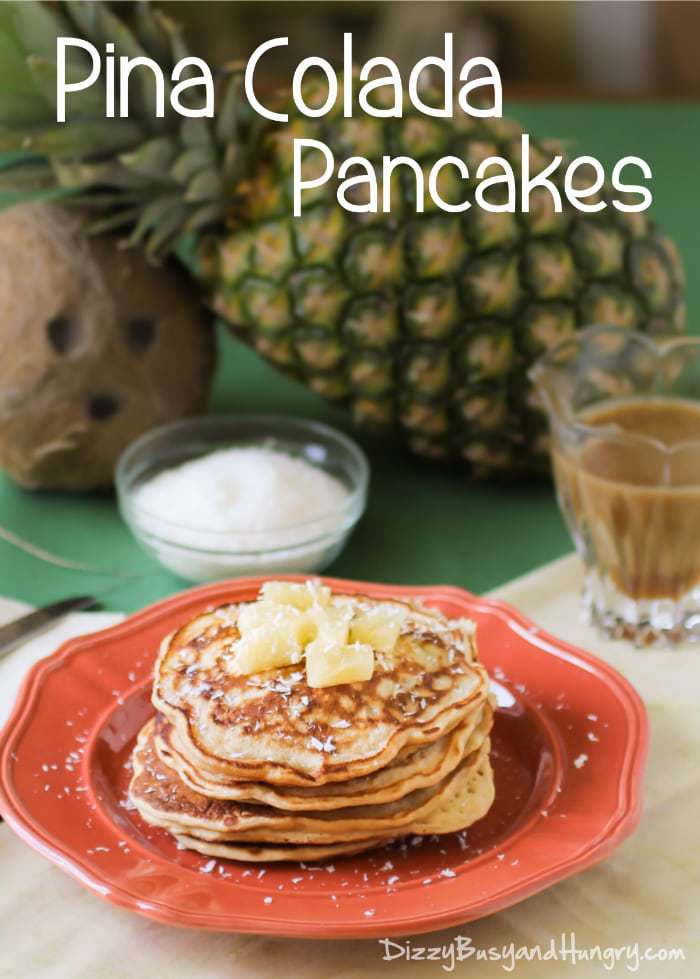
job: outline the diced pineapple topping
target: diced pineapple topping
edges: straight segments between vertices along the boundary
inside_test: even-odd
[[[350,642],[369,644],[376,652],[391,653],[395,646],[407,615],[407,609],[392,605],[379,605],[359,614],[353,619],[350,630]]]
[[[326,607],[330,604],[331,594],[331,588],[322,585],[316,581],[310,580],[303,584],[284,582],[266,582],[261,589],[261,598],[277,604],[291,605],[302,611],[308,610],[314,605]]]
[[[298,664],[304,655],[300,645],[286,634],[277,632],[273,627],[261,626],[250,631],[234,644],[234,669],[236,673],[246,675]]]
[[[241,611],[238,618],[238,629],[243,637],[249,633],[260,628],[265,628],[293,639],[297,644],[302,645],[307,641],[308,630],[307,615],[292,606],[276,604],[272,602],[262,600],[246,606]]]
[[[307,683],[313,687],[323,687],[369,680],[373,675],[375,651],[387,654],[394,650],[408,610],[396,605],[381,605],[359,612],[350,603],[331,605],[331,589],[314,581],[304,583],[268,582],[263,585],[258,601],[242,606],[237,619],[240,638],[232,647],[231,670],[236,673],[245,675],[298,664],[306,656]]]
[[[313,633],[308,642],[317,641],[328,646],[333,645],[337,646],[347,644],[352,616],[352,609],[348,607],[335,608],[337,607],[321,608],[316,607],[307,613],[309,628]]]
[[[358,643],[342,645],[328,645],[320,640],[315,640],[306,648],[306,664],[307,682],[310,687],[320,688],[349,683],[366,681],[372,678],[374,666],[374,652],[371,646]]]
[[[290,605],[280,605],[264,600],[242,607],[238,619],[238,627],[241,637],[233,646],[234,659],[232,664],[234,672],[245,675],[296,664],[303,658],[303,649],[307,640],[308,630],[305,614]]]

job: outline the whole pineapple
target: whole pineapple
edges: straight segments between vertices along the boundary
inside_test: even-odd
[[[474,474],[527,473],[545,464],[544,423],[525,373],[536,356],[583,325],[611,322],[663,334],[683,330],[682,273],[676,250],[643,214],[606,209],[586,216],[570,208],[557,215],[543,190],[528,214],[490,213],[475,206],[460,216],[429,209],[417,214],[410,181],[394,184],[391,215],[348,213],[336,202],[334,181],[304,195],[301,217],[292,218],[292,140],[298,136],[322,139],[340,160],[358,154],[380,163],[383,154],[412,156],[428,170],[434,160],[449,153],[465,159],[472,174],[485,156],[504,155],[519,170],[520,127],[508,120],[430,119],[407,106],[403,119],[343,118],[340,111],[315,121],[299,115],[288,98],[289,124],[279,125],[253,118],[241,101],[239,77],[232,75],[218,99],[216,121],[154,116],[148,79],[130,100],[131,119],[104,119],[104,96],[94,88],[71,98],[67,126],[55,124],[53,65],[56,35],[82,36],[100,47],[114,40],[116,54],[155,56],[166,72],[185,52],[177,27],[156,11],[140,5],[131,30],[104,3],[68,2],[58,12],[35,3],[0,4],[0,35],[13,53],[12,74],[18,84],[0,92],[0,148],[22,148],[31,154],[3,176],[6,186],[62,186],[82,204],[102,210],[96,229],[123,229],[152,255],[163,254],[191,232],[200,238],[196,273],[206,281],[212,305],[236,334],[284,371],[301,379],[326,398],[347,405],[358,423],[397,430],[414,451],[429,457],[465,461]],[[445,168],[439,193],[447,202],[463,199],[464,189]],[[540,169],[554,152],[547,144],[531,141],[531,170]],[[315,97],[313,81],[304,95],[309,105]]]

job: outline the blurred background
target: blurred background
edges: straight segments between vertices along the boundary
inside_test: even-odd
[[[212,64],[246,58],[260,42],[275,36],[290,36],[290,47],[272,52],[260,74],[261,88],[289,84],[292,68],[305,56],[317,53],[340,65],[343,31],[353,32],[356,61],[381,54],[395,58],[406,71],[422,56],[440,54],[445,30],[455,34],[457,65],[475,55],[489,56],[497,63],[505,84],[505,116],[515,118],[536,138],[560,138],[580,152],[596,156],[608,169],[620,158],[633,153],[648,161],[653,171],[654,217],[677,245],[687,268],[688,327],[700,333],[700,298],[697,161],[700,156],[700,63],[696,51],[700,29],[700,3],[551,0],[378,2],[359,0],[300,2],[156,0],[174,18],[182,22],[195,51]],[[466,485],[460,472],[429,465],[363,435],[373,466],[372,502],[368,516],[334,570],[347,577],[367,578],[370,555],[372,577],[399,582],[453,581],[480,593],[563,553],[571,545],[547,486]],[[141,560],[109,497],[23,494],[0,473],[0,520],[19,535],[84,563],[101,565],[106,553],[112,567],[141,571]],[[221,332],[221,360],[210,404],[213,412],[275,412],[321,419],[344,428],[348,418],[302,385],[280,376],[259,356]],[[67,586],[61,570],[39,574],[32,556],[6,551],[0,554],[0,593],[36,603],[57,598]],[[135,609],[180,587],[175,578],[157,577],[133,580],[108,599],[112,608]],[[20,299],[33,300],[34,288],[23,288],[23,281],[13,283]],[[100,579],[87,577],[79,588],[101,590]],[[7,248],[16,251],[16,235],[7,234]],[[118,13],[128,14],[133,3],[123,2]],[[103,434],[96,426],[98,446],[104,446]],[[32,261],[20,265],[31,277]]]
[[[273,36],[289,35],[290,48],[267,56],[269,84],[285,83],[293,66],[311,52],[341,64],[343,31],[353,32],[357,62],[379,54],[391,57],[406,70],[420,57],[441,52],[443,32],[454,31],[456,65],[476,54],[491,57],[499,67],[508,98],[544,99],[643,98],[697,99],[700,94],[700,59],[696,56],[700,25],[700,2],[668,0],[510,0],[421,0],[417,2],[388,2],[360,0],[321,0],[317,2],[274,2],[187,0],[176,2],[166,0],[158,4],[187,26],[194,50],[212,63],[247,57],[256,45]]]

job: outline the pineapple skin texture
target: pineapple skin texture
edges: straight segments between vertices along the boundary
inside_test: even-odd
[[[426,191],[425,214],[415,213],[415,177],[404,167],[392,177],[392,214],[356,214],[345,211],[335,199],[336,179],[302,196],[302,216],[292,217],[292,139],[298,137],[321,139],[333,150],[337,165],[352,154],[371,158],[380,176],[382,154],[412,156],[428,172],[434,160],[449,154],[464,158],[472,175],[486,156],[505,156],[519,174],[521,126],[506,119],[435,119],[407,111],[403,119],[343,118],[337,113],[318,121],[293,115],[289,104],[290,124],[268,128],[257,143],[251,177],[233,189],[227,230],[201,242],[199,272],[209,283],[211,305],[233,332],[286,374],[301,380],[324,397],[347,407],[358,425],[395,432],[416,454],[433,459],[463,462],[475,477],[527,476],[548,470],[547,425],[526,372],[537,357],[579,329],[595,324],[617,324],[659,335],[684,331],[683,272],[674,244],[656,230],[646,213],[624,213],[609,206],[591,215],[571,208],[562,191],[563,213],[556,214],[547,190],[532,193],[530,213],[490,213],[474,205],[462,214],[447,214],[432,204]],[[445,201],[457,203],[465,198],[465,186],[447,166],[439,189]],[[531,173],[537,173],[558,151],[531,139]],[[313,172],[319,154],[313,150],[304,163]],[[624,198],[605,189],[602,198]],[[466,193],[473,200],[471,180]]]

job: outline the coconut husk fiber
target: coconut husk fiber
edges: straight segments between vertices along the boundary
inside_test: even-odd
[[[214,336],[211,324],[185,271],[173,264],[153,268],[139,253],[122,248],[114,237],[88,238],[80,215],[53,205],[35,203],[18,205],[0,214],[0,466],[19,484],[31,488],[86,490],[110,486],[119,454],[140,433],[162,423],[201,412],[206,406],[215,360]]]

